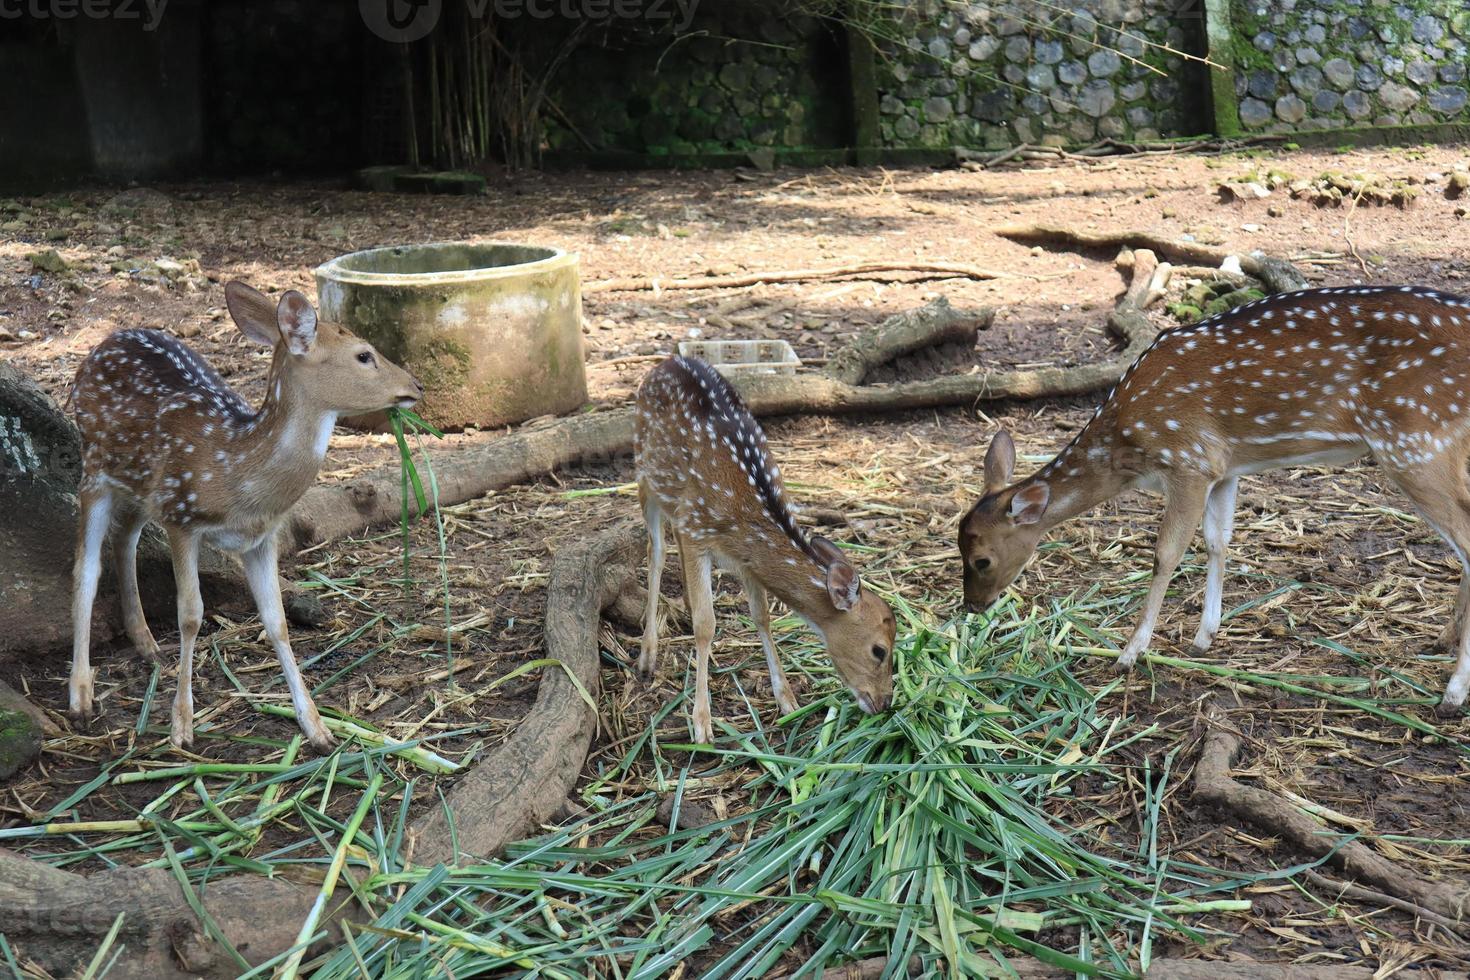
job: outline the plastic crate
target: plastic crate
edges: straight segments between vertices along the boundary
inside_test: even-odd
[[[793,375],[801,363],[790,344],[784,340],[698,340],[680,342],[678,348],[680,355],[702,359],[726,376],[758,374],[780,374]]]

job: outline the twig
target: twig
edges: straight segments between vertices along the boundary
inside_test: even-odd
[[[1389,906],[1409,913],[1444,930],[1455,943],[1464,943],[1455,930],[1463,927],[1463,923],[1454,921],[1418,904],[1393,895],[1367,888],[1356,883],[1340,881],[1308,869],[1304,874],[1308,881],[1327,891],[1335,893],[1339,898],[1344,897]]]
[[[909,263],[860,263],[824,268],[791,269],[718,276],[702,276],[666,279],[654,277],[617,278],[583,285],[583,293],[625,291],[726,288],[778,282],[791,282],[852,276],[871,276],[892,273],[910,272],[981,280],[1029,278],[1015,274],[987,269],[963,263],[933,262]]]

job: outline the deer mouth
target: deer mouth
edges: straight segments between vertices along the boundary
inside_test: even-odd
[[[406,396],[398,399],[395,403],[395,407],[399,409],[406,410],[411,408],[418,403],[418,397]]]

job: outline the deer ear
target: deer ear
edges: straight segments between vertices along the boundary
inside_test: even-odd
[[[1019,525],[1037,524],[1047,509],[1050,497],[1049,486],[1045,483],[1037,482],[1023,488],[1012,497],[1009,513],[1013,523]]]
[[[827,590],[835,608],[841,611],[851,611],[857,604],[861,588],[860,576],[849,563],[840,558],[828,565],[826,581]]]
[[[257,343],[273,347],[280,339],[276,309],[268,298],[259,291],[240,281],[231,281],[225,285],[226,305],[240,332]]]
[[[277,309],[277,320],[281,336],[284,338],[291,353],[299,355],[308,353],[315,344],[317,335],[317,316],[310,303],[304,295],[297,291],[292,290],[284,294]]]
[[[987,452],[984,465],[985,487],[987,493],[996,491],[1009,484],[1013,475],[1015,462],[1015,448],[1012,438],[1006,430],[1002,429],[994,436]]]
[[[810,543],[824,564],[830,566],[833,562],[844,561],[845,557],[837,545],[825,537],[818,535],[811,535],[809,539]]]

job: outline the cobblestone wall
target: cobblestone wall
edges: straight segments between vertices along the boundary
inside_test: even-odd
[[[1198,133],[1208,127],[1204,70],[1165,49],[1197,53],[1203,50],[1203,23],[1199,5],[1178,0],[1074,0],[955,3],[950,0],[911,0],[891,39],[879,45],[880,125],[884,146],[1004,146],[1024,142],[1066,145],[1090,143],[1100,137],[1145,139]]]
[[[1462,0],[1419,0],[1410,3],[1375,0],[1236,0],[1232,10],[1235,35],[1236,89],[1242,126],[1248,131],[1315,130],[1371,125],[1433,124],[1463,119],[1470,95],[1467,85],[1467,45],[1470,41],[1470,10]]]

